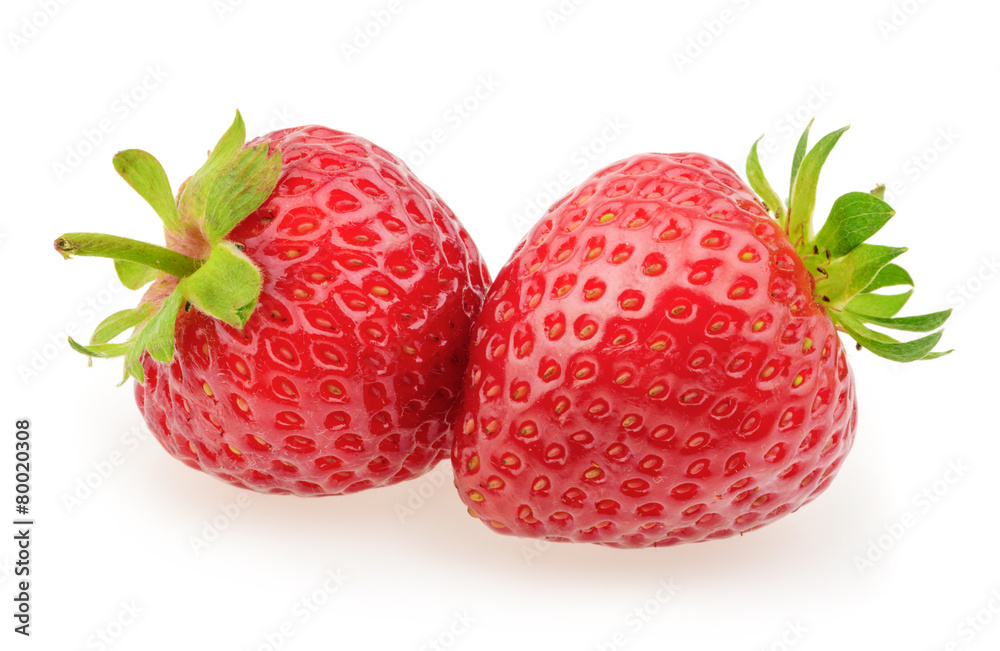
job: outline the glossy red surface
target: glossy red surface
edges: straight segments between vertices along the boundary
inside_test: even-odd
[[[282,151],[282,169],[278,186],[265,203],[233,230],[228,239],[245,245],[245,253],[262,269],[263,289],[257,309],[241,331],[192,309],[177,319],[175,360],[169,366],[145,358],[146,384],[136,386],[136,400],[155,436],[170,453],[190,465],[236,485],[263,492],[314,495],[346,493],[416,477],[447,456],[472,325],[481,308],[489,278],[474,243],[442,200],[417,180],[400,160],[363,138],[315,126],[278,131],[263,138]]]
[[[832,322],[812,296],[813,282],[785,235],[729,166],[699,154],[646,154],[627,159],[597,173],[551,209],[526,237],[497,277],[475,329],[461,419],[457,424],[453,459],[460,495],[474,514],[500,533],[628,547],[677,544],[730,536],[759,527],[799,508],[827,488],[854,440],[856,414],[853,378]]]

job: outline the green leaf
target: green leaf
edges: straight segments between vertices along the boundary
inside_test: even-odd
[[[948,310],[917,316],[894,318],[883,318],[865,314],[851,313],[854,317],[863,322],[896,330],[914,332],[930,332],[939,328],[945,323],[952,312]]]
[[[256,306],[262,283],[260,273],[248,257],[238,250],[234,244],[224,241],[214,247],[208,259],[198,272],[180,282],[178,287],[196,308],[235,327],[243,327]]]
[[[866,241],[886,224],[895,213],[889,205],[882,200],[868,193],[852,192],[839,197],[835,202],[827,219],[818,233],[814,242],[821,250],[829,251],[833,257],[839,257],[847,254]]]
[[[795,181],[802,162],[806,154],[808,146],[808,139],[814,120],[813,118],[807,125],[797,144],[793,157],[789,195],[789,198],[791,198],[794,188]]]
[[[872,331],[856,320],[845,314],[841,314],[841,324],[850,336],[856,340],[861,346],[882,357],[896,362],[909,362],[927,358],[931,355],[941,356],[931,352],[941,338],[944,331],[939,331],[930,335],[908,342],[900,342],[886,335]]]
[[[816,282],[816,291],[832,309],[841,309],[873,281],[879,271],[895,258],[905,252],[906,248],[896,248],[874,245],[862,244],[846,255],[835,259],[823,269],[827,275]]]
[[[103,320],[97,327],[91,337],[90,344],[103,344],[110,341],[128,329],[133,328],[148,320],[154,310],[154,305],[150,303],[144,303],[137,307],[117,312]]]
[[[845,127],[822,138],[803,158],[797,170],[793,184],[788,214],[788,235],[793,245],[804,255],[811,251],[811,244],[813,240],[811,223],[816,199],[816,193],[821,170],[833,148],[849,127]]]
[[[954,352],[954,349],[950,349],[946,351],[936,352],[932,352],[919,359],[922,361],[936,359],[945,356]]]
[[[782,229],[785,229],[785,211],[783,203],[765,176],[760,163],[757,148],[762,136],[752,147],[746,165],[746,170],[749,183],[752,188],[764,202],[769,209],[774,213],[775,217]]]
[[[266,142],[239,152],[212,183],[207,192],[205,211],[204,232],[210,244],[215,244],[228,234],[236,225],[260,206],[276,187],[281,168],[280,153],[268,154],[269,146]]]
[[[903,293],[888,295],[883,294],[861,293],[854,297],[846,304],[845,309],[857,314],[885,318],[892,317],[902,309],[914,292],[911,290]]]
[[[175,326],[178,313],[184,303],[184,296],[179,286],[163,303],[159,311],[139,331],[130,344],[125,354],[125,369],[126,377],[131,376],[141,383],[145,381],[142,367],[142,356],[145,351],[155,360],[166,363],[172,361],[174,349]]]
[[[71,337],[67,339],[72,349],[91,358],[100,358],[104,359],[124,356],[131,343],[112,343],[92,344],[85,346],[80,344]]]
[[[160,217],[166,229],[176,233],[180,233],[180,218],[167,176],[161,164],[149,153],[136,149],[120,151],[113,158],[114,166],[119,175],[141,196],[149,203]]]
[[[862,291],[866,294],[885,287],[900,286],[904,285],[914,287],[914,281],[907,271],[898,265],[894,264],[889,264],[879,271],[879,272],[869,285]]]
[[[120,280],[125,287],[131,290],[137,290],[156,279],[158,274],[157,270],[145,266],[134,262],[123,260],[115,260],[114,263],[117,275]]]
[[[126,238],[96,233],[67,233],[57,239],[54,244],[57,251],[66,259],[74,256],[84,256],[99,257],[135,263],[159,270],[179,278],[190,275],[201,265],[200,261],[164,247]]]
[[[222,171],[226,168],[241,150],[245,141],[245,125],[238,110],[233,123],[218,142],[203,165],[184,185],[178,201],[178,209],[186,226],[200,228],[205,219],[205,208],[209,188]]]

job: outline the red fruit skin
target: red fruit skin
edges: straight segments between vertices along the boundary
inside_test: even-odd
[[[262,271],[263,287],[257,308],[241,331],[193,309],[177,318],[175,358],[169,366],[144,357],[145,383],[135,387],[136,401],[155,437],[170,453],[190,466],[238,486],[261,492],[306,495],[333,495],[386,485],[420,475],[447,456],[472,325],[482,306],[489,277],[474,243],[448,207],[397,158],[363,138],[315,125],[274,132],[257,140],[281,149],[282,167],[277,187],[268,199],[229,234]]]
[[[814,282],[783,232],[733,170],[720,161],[698,154],[643,154],[600,171],[555,205],[525,238],[496,279],[476,326],[452,459],[460,494],[472,514],[503,534],[629,547],[661,546],[729,537],[760,527],[800,508],[827,488],[852,445],[857,417],[853,377],[832,321],[813,298]]]

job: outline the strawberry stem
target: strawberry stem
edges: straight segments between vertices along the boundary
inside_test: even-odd
[[[180,279],[191,275],[202,265],[200,261],[164,247],[127,238],[96,233],[67,233],[55,240],[55,249],[66,259],[75,256],[89,256],[128,261],[167,273]]]

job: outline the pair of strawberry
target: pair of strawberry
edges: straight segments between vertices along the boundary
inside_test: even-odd
[[[117,172],[156,210],[164,225],[166,247],[92,233],[68,233],[55,242],[61,254],[112,258],[122,282],[133,290],[148,286],[138,307],[109,316],[86,345],[70,343],[90,357],[125,356],[125,378],[136,379],[136,401],[154,435],[173,456],[239,487],[270,493],[330,496],[390,484],[420,475],[450,455],[459,492],[472,514],[502,533],[634,548],[720,538],[757,528],[804,505],[828,487],[850,448],[856,429],[856,395],[839,330],[878,355],[898,361],[932,358],[947,313],[897,318],[911,291],[881,293],[882,288],[912,286],[913,280],[892,260],[904,250],[865,243],[893,214],[878,191],[841,196],[817,234],[811,224],[819,172],[843,129],[807,148],[808,129],[796,151],[787,208],[763,176],[754,148],[746,166],[752,192],[728,165],[700,154],[643,154],[600,170],[548,211],[492,282],[471,238],[444,202],[389,152],[357,136],[313,125],[281,130],[247,143],[240,114],[175,199],[162,167],[146,152],[127,149],[114,158]],[[903,343],[871,327],[934,333]]]

